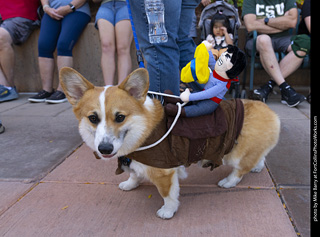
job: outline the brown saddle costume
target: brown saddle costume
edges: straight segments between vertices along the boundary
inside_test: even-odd
[[[149,149],[141,151],[136,151],[126,156],[127,157],[149,166],[160,168],[174,168],[182,165],[187,166],[204,159],[210,160],[214,167],[221,165],[223,156],[227,154],[231,151],[242,128],[244,116],[244,109],[242,101],[239,99],[223,100],[213,114],[198,117],[188,118],[179,118],[171,133],[158,145]],[[175,118],[165,116],[162,120],[146,140],[143,146],[150,145],[157,141],[166,133],[167,129],[172,123]],[[116,174],[122,173],[121,165],[123,164],[123,158],[119,158],[118,163],[118,167]]]

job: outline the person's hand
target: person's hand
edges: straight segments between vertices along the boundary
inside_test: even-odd
[[[190,94],[191,94],[189,89],[187,88],[184,92],[180,94],[180,99],[184,102],[189,102],[189,98]]]
[[[220,28],[221,32],[222,30],[223,35],[229,34],[228,33],[226,27],[222,26]]]
[[[44,7],[44,12],[50,16],[52,18],[56,20],[61,20],[63,17],[63,15],[58,14],[56,10],[56,9],[50,7],[46,7],[45,9]]]
[[[201,0],[202,5],[206,7],[207,5],[211,4],[211,0]]]
[[[72,11],[69,5],[65,5],[67,6],[62,6],[56,9],[56,13],[62,16],[66,16],[68,14],[72,12]]]

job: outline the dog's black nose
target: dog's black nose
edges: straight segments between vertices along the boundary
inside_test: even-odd
[[[101,143],[98,147],[99,152],[102,154],[111,154],[114,148],[112,144],[110,143]]]

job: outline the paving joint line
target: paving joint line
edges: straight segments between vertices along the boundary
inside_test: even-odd
[[[37,186],[39,185],[39,182],[35,183],[22,194],[20,195],[18,199],[9,204],[7,208],[6,208],[2,211],[0,212],[0,216],[1,216],[16,204],[19,202],[27,195]]]
[[[297,226],[292,217],[294,216],[292,215],[287,207],[286,203],[283,197],[283,195],[281,195],[280,190],[283,190],[283,188],[281,188],[276,184],[275,180],[272,175],[266,163],[265,164],[267,171],[273,183],[278,196],[286,213],[292,226],[298,237],[302,236],[301,235],[300,232],[297,227]]]

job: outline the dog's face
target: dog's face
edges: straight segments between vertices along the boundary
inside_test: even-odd
[[[150,134],[150,120],[153,116],[150,115],[154,101],[147,97],[147,93],[149,85],[148,72],[144,69],[138,69],[130,74],[121,85],[117,86],[95,87],[76,71],[70,68],[63,68],[60,72],[60,79],[61,85],[70,103],[72,104],[74,113],[79,121],[79,131],[83,139],[90,148],[95,151],[98,156],[103,159],[107,159],[126,155],[134,151],[143,143],[145,138]]]

